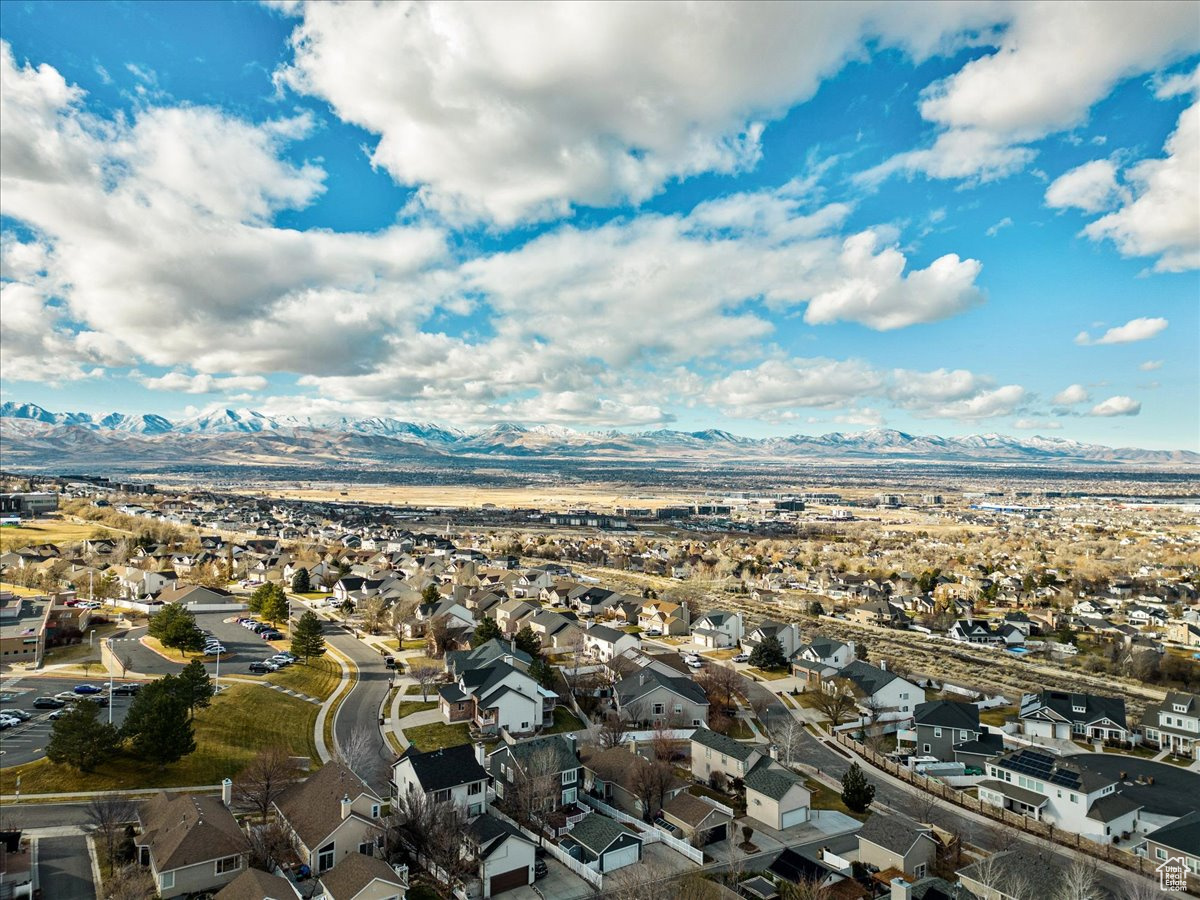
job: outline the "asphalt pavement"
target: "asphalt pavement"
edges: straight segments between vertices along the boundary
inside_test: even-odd
[[[54,710],[34,709],[33,704],[35,698],[72,690],[76,685],[89,684],[103,688],[107,696],[108,678],[101,672],[89,678],[75,677],[12,676],[4,680],[0,692],[0,701],[0,711],[14,709],[30,713],[30,720],[0,732],[0,764],[6,767],[24,764],[42,758],[53,723],[49,717]],[[132,700],[130,696],[118,696],[111,699],[112,723],[119,726],[123,722]],[[108,721],[109,708],[101,708],[101,721]],[[124,683],[122,679],[115,679],[114,684]]]
[[[286,642],[272,644],[262,640],[260,636],[236,623],[232,618],[248,613],[202,612],[195,615],[197,626],[216,637],[227,650],[220,663],[220,674],[254,676],[249,670],[249,663],[263,660],[286,648]],[[122,639],[114,640],[113,649],[119,659],[128,658],[130,670],[150,675],[178,674],[186,660],[164,657],[141,644],[140,640],[146,633],[145,626],[126,632]],[[216,658],[205,659],[211,675],[216,673]]]
[[[40,838],[38,845],[38,864],[42,896],[56,900],[94,900],[96,893],[86,841],[83,836]]]
[[[327,644],[350,659],[358,667],[358,680],[336,711],[333,728],[336,746],[349,745],[357,730],[366,735],[370,748],[355,772],[383,798],[391,795],[391,765],[396,755],[379,728],[379,718],[388,693],[392,673],[385,668],[382,655],[362,642],[342,624],[326,621],[324,625]]]

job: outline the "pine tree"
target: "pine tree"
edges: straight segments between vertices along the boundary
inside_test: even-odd
[[[263,619],[274,624],[288,617],[289,611],[289,602],[282,588],[275,583],[268,586],[272,589],[263,600],[260,614]]]
[[[515,648],[533,657],[539,656],[541,651],[541,638],[527,625],[518,632],[514,639]]]
[[[136,696],[130,707],[120,734],[130,742],[130,748],[135,755],[164,767],[195,751],[196,747],[193,725],[189,717],[189,709],[179,677],[169,675],[145,686]]]
[[[772,669],[786,666],[787,660],[782,644],[778,637],[769,636],[756,646],[750,657],[749,661],[753,666],[763,669]]]
[[[441,600],[441,596],[436,585],[430,585],[424,588],[421,594],[421,600],[422,604],[436,603]]]
[[[180,673],[178,677],[180,696],[188,705],[190,714],[194,715],[195,709],[208,707],[215,692],[212,680],[200,659],[193,659]]]
[[[310,574],[307,569],[302,567],[294,573],[291,586],[294,593],[308,593],[311,589],[311,583]]]
[[[292,630],[291,652],[306,663],[310,657],[318,657],[324,654],[326,649],[321,620],[311,610],[304,612]]]
[[[119,733],[115,727],[99,720],[100,706],[92,702],[80,702],[54,721],[45,754],[53,763],[71,765],[83,772],[89,772],[100,762],[114,751],[119,744]]]
[[[474,632],[470,641],[472,647],[477,647],[492,639],[501,637],[503,633],[493,617],[484,617],[478,624]]]
[[[869,782],[859,765],[855,761],[843,776],[841,799],[849,810],[860,813],[866,812],[873,801],[875,794],[875,786]]]
[[[151,618],[148,628],[148,634],[161,642],[164,647],[194,651],[198,651],[203,648],[204,637],[196,623],[194,614],[179,604],[172,603],[166,605]]]

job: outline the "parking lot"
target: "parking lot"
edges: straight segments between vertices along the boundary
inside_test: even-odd
[[[53,723],[49,718],[53,710],[34,709],[33,703],[36,698],[73,690],[76,685],[87,683],[108,689],[107,678],[14,677],[5,680],[0,691],[0,711],[22,710],[30,714],[29,720],[0,732],[0,765],[7,767],[35,761],[43,757]],[[116,696],[111,699],[112,723],[119,726],[123,722],[132,700],[130,696]],[[101,720],[107,721],[109,708],[101,708]]]
[[[288,641],[270,643],[262,640],[260,636],[234,622],[233,617],[249,613],[202,612],[196,614],[197,625],[217,638],[226,649],[220,664],[221,675],[252,675],[249,669],[250,662],[261,661],[288,647]],[[184,663],[176,654],[168,660],[138,642],[147,632],[144,627],[129,632],[125,640],[114,641],[113,648],[118,658],[128,657],[130,670],[153,675],[176,674]],[[215,674],[216,660],[211,658],[207,663],[211,674]]]

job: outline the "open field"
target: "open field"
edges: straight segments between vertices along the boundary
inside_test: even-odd
[[[341,668],[335,660],[325,656],[310,659],[307,663],[299,662],[264,676],[266,680],[310,697],[325,700],[331,695],[340,682],[341,676]]]
[[[0,582],[0,591],[11,592],[19,596],[34,597],[45,596],[45,592],[7,582]]]
[[[196,752],[174,764],[161,769],[145,764],[122,750],[88,775],[44,760],[24,766],[0,770],[0,793],[14,793],[16,776],[21,775],[21,794],[128,789],[216,784],[226,777],[233,777],[262,749],[277,746],[286,748],[290,754],[318,761],[312,733],[318,708],[310,703],[252,685],[238,684],[226,687],[209,708],[195,714]]]
[[[17,549],[28,546],[47,543],[59,545],[78,542],[95,537],[119,537],[119,534],[108,529],[98,523],[78,523],[56,519],[36,519],[23,524],[19,527],[8,527],[0,528],[0,550]]]

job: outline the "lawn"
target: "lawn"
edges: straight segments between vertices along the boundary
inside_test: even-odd
[[[439,704],[435,701],[423,702],[419,701],[403,701],[398,704],[396,708],[396,716],[398,720],[414,713],[435,709]]]
[[[702,651],[699,655],[716,660],[728,660],[736,656],[741,652],[739,648],[727,648],[707,651]]]
[[[418,696],[422,694],[422,686],[418,684],[406,686],[405,695],[416,695]],[[428,695],[436,695],[436,687],[431,686],[426,689]]]
[[[583,722],[567,707],[559,706],[554,709],[554,724],[542,732],[546,734],[553,734],[578,731],[584,727]]]
[[[464,723],[449,725],[439,722],[427,725],[419,726],[404,730],[404,734],[408,741],[420,751],[426,752],[447,747],[470,743],[468,724]]]
[[[843,802],[839,790],[827,786],[823,783],[811,778],[805,778],[805,784],[812,794],[811,807],[815,809],[830,809],[838,811],[864,822],[869,817],[869,813],[856,813],[849,810]]]
[[[748,740],[754,738],[754,733],[746,723],[739,719],[735,719],[730,726],[726,733],[728,737],[738,740]]]
[[[326,700],[333,692],[341,681],[341,668],[337,661],[327,656],[311,658],[307,663],[298,662],[264,677],[270,682],[316,699]]]
[[[31,597],[44,596],[45,592],[8,582],[0,582],[0,590],[13,593],[19,596]]]
[[[0,530],[0,549],[6,550],[41,544],[53,544],[57,545],[80,542],[91,538],[116,537],[119,536],[94,523],[83,524],[54,520],[36,520],[18,527],[5,527]]]
[[[165,769],[149,766],[122,750],[92,773],[82,774],[70,767],[56,765],[44,760],[27,765],[0,770],[0,793],[13,794],[16,775],[20,774],[22,795],[51,792],[94,791],[217,784],[225,777],[234,777],[260,750],[275,746],[285,747],[292,755],[317,759],[313,731],[318,708],[313,704],[253,685],[239,684],[226,687],[209,708],[198,712],[195,719],[197,751]]]
[[[981,724],[997,727],[1004,726],[1006,718],[1017,715],[1019,710],[1017,705],[1009,705],[1011,706],[998,707],[990,709],[981,710],[979,716]]]
[[[414,639],[406,639],[401,642],[400,650],[418,650],[427,647],[427,642],[423,639],[418,638]]]
[[[766,670],[754,667],[751,667],[746,671],[764,680],[778,680],[786,678],[790,676],[790,672],[786,669],[770,670]]]

